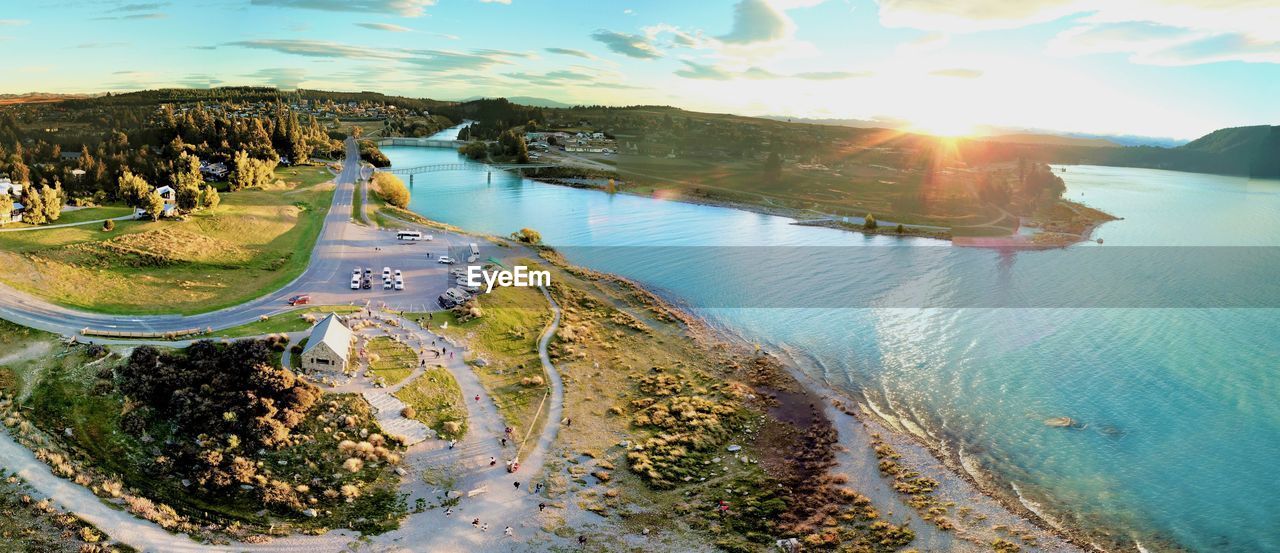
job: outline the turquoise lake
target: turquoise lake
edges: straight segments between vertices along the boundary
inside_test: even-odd
[[[936,240],[872,236],[791,224],[793,220],[735,210],[542,184],[473,164],[471,170],[418,174],[414,179],[412,209],[430,218],[471,230],[503,235],[531,226],[575,263],[629,277],[685,304],[714,325],[794,359],[803,369],[872,407],[892,426],[943,447],[974,472],[992,475],[1003,489],[1052,521],[1084,528],[1101,543],[1113,541],[1150,550],[1280,551],[1280,309],[1228,307],[1128,307],[1123,297],[1112,307],[1071,307],[1071,301],[1013,307],[932,307],[894,298],[953,294],[949,287],[964,281],[983,297],[1058,285],[1044,260],[1089,260],[1087,248],[1160,257],[1175,251],[1196,267],[1232,274],[1232,264],[1212,261],[1280,246],[1280,181],[1107,167],[1066,166],[1067,196],[1123,218],[1095,231],[1105,244],[1081,244],[1066,251],[1005,253],[957,248]],[[792,275],[769,270],[773,252],[726,273],[686,259],[698,247],[768,248],[781,258],[819,246],[823,256],[868,259],[868,270],[842,274],[834,285],[870,291],[887,306],[821,307],[830,292],[825,286],[795,283]],[[1101,279],[1160,305],[1178,306],[1189,292],[1178,266],[1129,279],[1120,273]],[[384,147],[397,168],[463,160],[449,149]],[[805,307],[743,307],[730,302],[743,285],[785,291],[788,301]],[[1078,422],[1077,429],[1051,428],[1043,421],[1065,415]],[[1256,287],[1270,295],[1275,277],[1259,272]],[[1230,288],[1253,288],[1248,279],[1230,282]],[[1212,290],[1215,279],[1197,285]]]

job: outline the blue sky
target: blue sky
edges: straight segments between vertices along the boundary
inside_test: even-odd
[[[928,132],[965,133],[980,125],[1191,138],[1220,127],[1280,122],[1280,0],[645,0],[222,0],[207,2],[128,0],[0,1],[0,93],[121,91],[166,86],[200,87],[251,84],[382,92],[445,99],[503,95],[543,97],[573,103],[668,104],[701,111],[890,120]]]

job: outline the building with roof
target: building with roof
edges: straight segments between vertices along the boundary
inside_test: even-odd
[[[344,371],[349,360],[351,344],[353,336],[351,331],[342,323],[336,314],[332,313],[312,328],[307,344],[300,355],[300,367],[306,372],[319,371]]]

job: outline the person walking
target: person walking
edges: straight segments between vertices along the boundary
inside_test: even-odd
[[[507,445],[507,440],[504,436],[502,439],[501,437],[501,445],[502,447],[506,447]]]
[[[471,523],[473,527],[479,527],[480,522],[480,518],[475,518]]]
[[[456,439],[450,439],[448,448],[451,450],[455,448],[456,444]]]
[[[482,532],[487,532],[489,526],[487,523],[483,523],[481,527]]]
[[[451,516],[452,512],[453,512],[451,507],[447,507],[445,511],[445,515],[448,517],[449,516]]]
[[[515,481],[514,483],[513,481],[514,488],[518,491],[520,487],[520,483],[519,481]]]
[[[489,462],[489,464],[491,467],[496,465],[496,458],[492,456],[491,455]]]
[[[543,488],[543,483],[539,482],[535,484],[534,494],[539,493]]]
[[[512,537],[513,535],[513,531],[512,527],[508,526],[504,529],[504,534],[508,537]]]
[[[539,510],[539,512],[541,512],[545,511],[546,506],[545,502],[540,502],[538,506]]]

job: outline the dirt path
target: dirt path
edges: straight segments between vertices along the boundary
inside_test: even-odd
[[[359,541],[362,549],[374,551],[488,551],[542,549],[551,541],[564,541],[541,532],[537,516],[540,496],[533,494],[534,479],[541,475],[546,455],[557,434],[563,406],[563,383],[546,350],[560,323],[561,311],[543,288],[554,317],[539,340],[538,350],[551,384],[547,423],[536,440],[526,444],[518,473],[507,473],[505,461],[516,457],[517,445],[509,442],[504,448],[500,441],[507,423],[471,368],[463,362],[466,350],[406,319],[392,315],[378,314],[383,321],[395,320],[399,326],[390,325],[383,332],[398,335],[405,343],[416,344],[424,360],[444,365],[457,381],[467,404],[469,429],[465,438],[451,447],[447,441],[432,438],[409,447],[404,457],[402,488],[411,509],[419,498],[436,505],[448,490],[464,495],[448,516],[441,507],[410,515],[395,532],[364,538],[344,529],[317,536],[293,535],[262,544],[237,543],[226,547],[204,545],[105,504],[87,489],[54,475],[49,468],[5,433],[0,431],[0,464],[27,481],[32,489],[107,533],[111,538],[144,551],[294,551],[311,553],[349,549]],[[367,377],[340,385],[330,391],[359,392],[374,388]],[[448,473],[447,484],[429,484],[423,477]],[[433,342],[447,351],[438,359],[429,353]],[[40,354],[31,346],[6,358]],[[472,519],[488,525],[488,532],[472,526]],[[503,535],[507,525],[513,527],[513,537]]]

